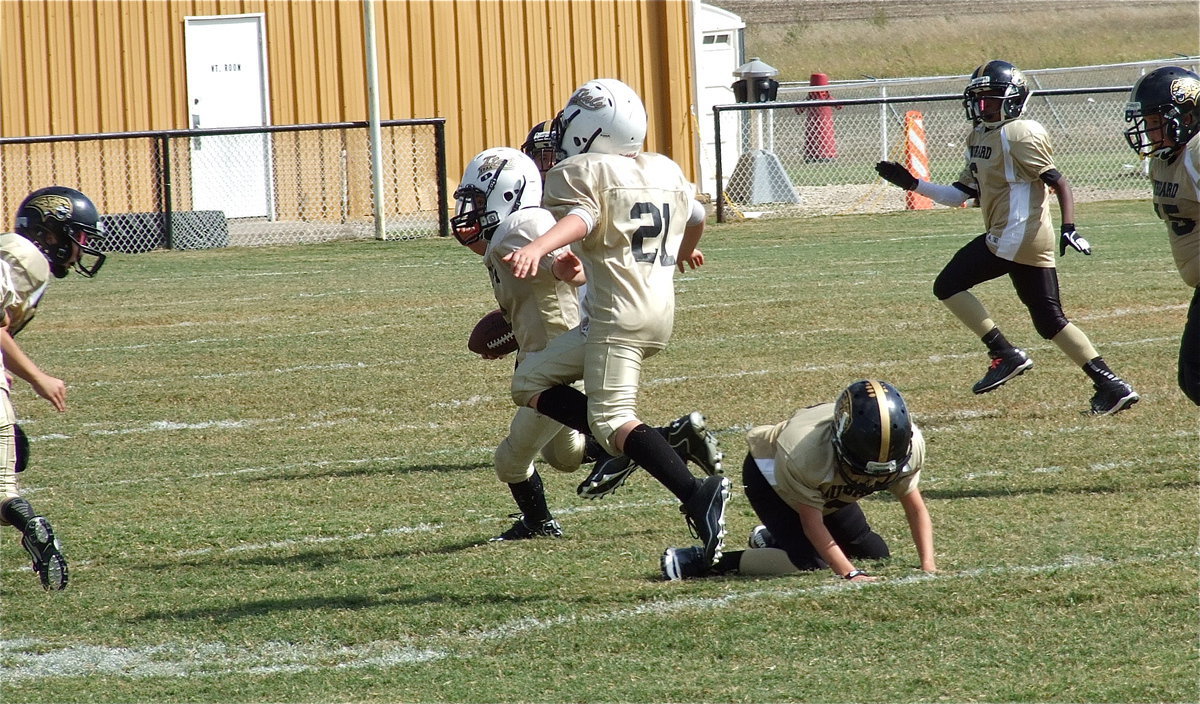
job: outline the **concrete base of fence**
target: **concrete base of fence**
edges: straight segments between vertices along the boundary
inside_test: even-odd
[[[175,249],[202,249],[229,246],[229,227],[223,211],[178,211],[172,213],[171,243],[166,242],[165,213],[124,213],[108,214],[102,217],[107,236],[103,247],[104,251],[128,253],[139,253],[169,246]]]
[[[758,149],[741,154],[733,173],[727,181],[727,193],[734,202],[745,204],[778,203],[800,203],[801,201],[786,171],[776,154],[762,149]]]

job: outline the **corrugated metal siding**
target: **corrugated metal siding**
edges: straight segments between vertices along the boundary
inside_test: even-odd
[[[695,176],[690,60],[691,0],[392,0],[376,3],[381,118],[446,117],[449,178],[455,184],[462,165],[477,151],[494,145],[520,145],[531,125],[551,117],[576,86],[593,77],[620,77],[641,93],[651,117],[647,148],[670,155]],[[367,115],[363,34],[363,5],[359,2],[252,0],[192,1],[130,0],[8,0],[0,3],[0,128],[0,136],[33,136],[187,128],[188,120],[184,35],[184,17],[264,12],[266,19],[271,122],[285,124],[366,120]],[[9,213],[28,189],[8,179],[0,179],[0,203]],[[80,171],[80,183],[90,192],[116,176]],[[99,147],[106,164],[120,164],[120,141]],[[85,158],[72,145],[56,149],[56,158],[74,161]]]

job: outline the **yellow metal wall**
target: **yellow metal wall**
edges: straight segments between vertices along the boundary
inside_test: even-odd
[[[693,178],[696,172],[693,129],[690,0],[379,0],[375,6],[382,119],[447,117],[447,162],[451,184],[456,183],[462,166],[476,152],[489,146],[521,144],[531,124],[551,118],[576,86],[593,77],[619,77],[641,93],[651,117],[647,148],[673,156]],[[264,12],[266,21],[271,119],[274,125],[366,120],[367,116],[362,2],[280,0],[2,0],[0,10],[0,136],[31,136],[187,128],[184,17]],[[6,188],[1,206],[9,213],[14,205]]]

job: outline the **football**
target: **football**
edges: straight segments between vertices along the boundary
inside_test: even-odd
[[[497,309],[487,314],[475,325],[468,339],[468,349],[474,353],[493,357],[505,355],[516,351],[518,347],[515,336],[509,323],[505,318],[501,310]]]

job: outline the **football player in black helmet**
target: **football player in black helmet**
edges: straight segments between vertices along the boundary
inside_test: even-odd
[[[963,95],[963,104],[973,128],[967,139],[966,163],[957,181],[949,186],[916,178],[899,162],[878,161],[876,171],[885,180],[943,204],[958,207],[971,197],[979,200],[987,230],[960,249],[937,276],[933,286],[935,296],[986,345],[991,362],[987,371],[972,389],[976,395],[993,391],[1034,366],[1030,356],[1007,340],[971,288],[1006,274],[1029,313],[1038,335],[1050,341],[1082,369],[1092,383],[1091,414],[1109,415],[1125,410],[1140,399],[1135,389],[1111,370],[1084,332],[1068,320],[1062,309],[1053,247],[1057,239],[1060,258],[1069,248],[1089,256],[1090,244],[1076,233],[1073,192],[1066,177],[1055,167],[1048,133],[1038,121],[1020,117],[1030,93],[1024,75],[1013,65],[1004,61],[989,61],[974,70]],[[1047,192],[1052,190],[1057,197],[1061,219],[1060,236],[1055,239]]]
[[[74,188],[52,186],[34,191],[23,200],[16,213],[14,232],[0,235],[0,268],[10,273],[14,295],[4,303],[3,317],[7,324],[0,332],[0,349],[5,369],[30,384],[35,391],[61,412],[66,410],[66,386],[63,381],[44,372],[24,352],[13,337],[32,320],[52,276],[62,279],[72,267],[85,278],[95,276],[106,256],[96,247],[103,240],[103,229],[98,210],[89,198]],[[0,523],[15,526],[22,534],[22,541],[45,590],[60,590],[66,587],[68,578],[67,564],[50,523],[46,517],[37,514],[17,490],[16,473],[28,459],[12,414],[6,374],[2,398],[8,414],[6,419],[0,419],[0,483],[3,495],[0,499]]]
[[[1149,167],[1155,213],[1165,222],[1175,264],[1184,282],[1194,290],[1180,346],[1177,384],[1193,403],[1200,405],[1200,261],[1200,201],[1200,139],[1194,139],[1200,128],[1200,75],[1175,65],[1157,69],[1140,78],[1133,87],[1125,111],[1125,121],[1132,124],[1124,133],[1129,144],[1140,156],[1151,159]]]
[[[662,570],[666,579],[682,579],[712,574],[775,575],[828,568],[849,581],[871,581],[875,579],[853,564],[853,559],[880,559],[891,555],[885,540],[871,529],[858,501],[875,492],[887,490],[897,497],[904,510],[923,571],[936,572],[931,519],[918,487],[925,451],[923,436],[909,414],[907,405],[895,386],[878,380],[859,380],[847,386],[834,401],[802,409],[782,423],[751,428],[747,436],[749,451],[742,470],[743,491],[763,524],[752,530],[749,550],[726,552],[710,570],[696,548],[667,548],[662,557]]]
[[[533,126],[530,130],[525,141],[521,146],[521,151],[533,160],[541,174],[544,183],[547,172],[558,162],[556,137],[551,130],[551,121],[543,121]]]
[[[105,260],[105,255],[93,246],[103,241],[104,233],[99,213],[91,200],[77,189],[59,186],[52,186],[34,191],[26,197],[17,210],[15,231],[35,244],[45,256],[55,277],[64,278],[71,267],[88,279],[96,274]]]

